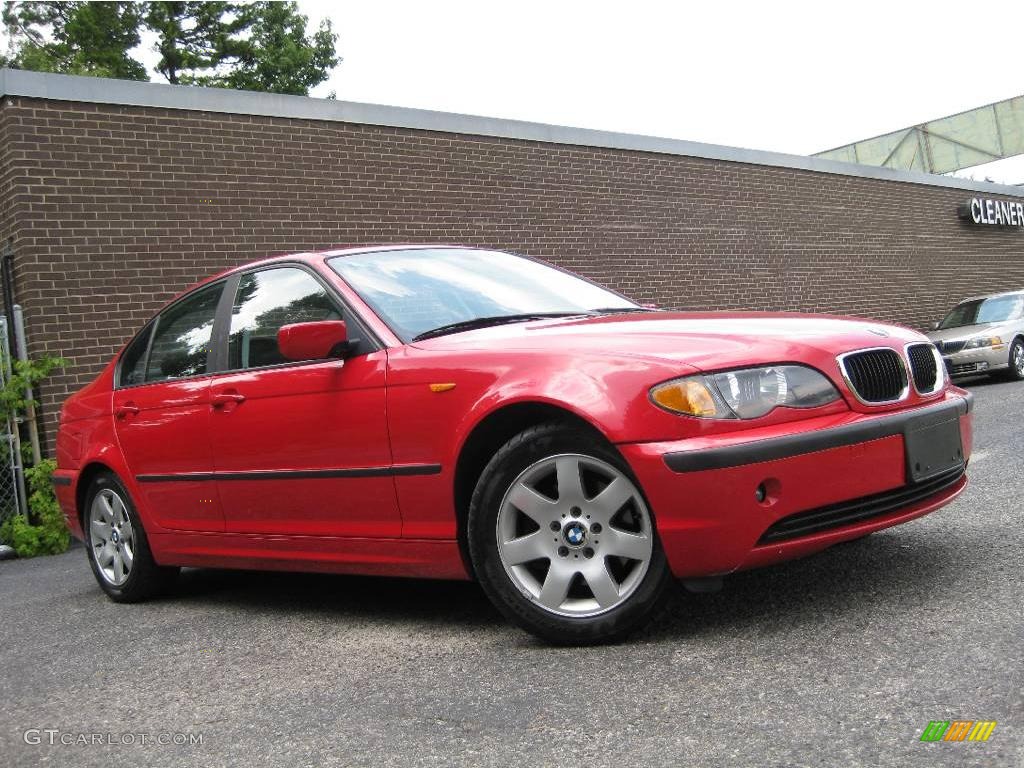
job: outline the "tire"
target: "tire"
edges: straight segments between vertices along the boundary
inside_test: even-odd
[[[142,601],[167,591],[173,584],[180,568],[159,566],[153,560],[144,529],[134,504],[120,480],[113,473],[102,473],[95,478],[88,491],[83,516],[83,525],[87,555],[94,575],[101,589],[115,602],[130,603]]]
[[[467,527],[468,548],[475,573],[486,595],[509,620],[543,640],[560,645],[583,645],[617,641],[649,622],[667,606],[674,582],[657,535],[652,514],[631,471],[614,449],[592,433],[560,423],[547,423],[527,429],[507,442],[486,465],[472,496]]]
[[[1016,338],[1011,345],[1008,359],[1009,367],[1006,372],[1006,378],[1015,381],[1024,380],[1024,339]]]

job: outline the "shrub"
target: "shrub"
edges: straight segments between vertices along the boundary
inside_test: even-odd
[[[13,515],[0,524],[0,541],[11,545],[21,558],[45,554],[55,554],[65,551],[69,545],[70,537],[51,482],[57,462],[47,459],[24,471],[28,487],[28,514]],[[61,358],[47,356],[35,361],[13,360],[13,367],[0,389],[0,419],[5,420],[28,408],[30,402],[25,396],[26,388],[36,386],[54,370],[63,367],[67,362]],[[23,457],[28,452],[23,444]],[[10,455],[3,457],[9,461]]]
[[[70,538],[63,514],[56,499],[51,480],[56,463],[53,459],[45,459],[34,467],[24,470],[29,489],[28,505],[36,524],[32,524],[24,515],[15,515],[0,525],[0,538],[14,548],[19,557],[28,557],[65,552],[68,547]]]

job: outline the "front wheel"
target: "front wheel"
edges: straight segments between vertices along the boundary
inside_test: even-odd
[[[1007,377],[1013,380],[1024,380],[1024,342],[1020,339],[1016,339],[1011,346],[1009,354],[1009,367],[1007,371]]]
[[[485,593],[509,619],[543,639],[560,644],[588,644],[618,639],[649,621],[665,605],[672,580],[647,503],[624,462],[612,448],[590,432],[559,424],[546,424],[526,430],[503,446],[484,469],[473,496],[467,530],[471,560]]]

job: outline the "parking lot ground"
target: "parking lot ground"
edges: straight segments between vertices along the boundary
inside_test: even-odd
[[[590,649],[552,649],[504,623],[474,584],[189,570],[174,597],[130,607],[109,602],[95,584],[80,546],[62,556],[0,563],[0,764],[8,766],[262,765],[699,766],[1024,766],[1024,383],[968,383],[976,396],[976,440],[970,487],[954,504],[932,515],[801,561],[731,576],[720,594],[681,595],[667,617],[630,643]],[[918,737],[932,720],[994,720],[998,723],[988,742],[921,742]],[[156,745],[159,734],[201,735],[201,745]],[[47,733],[25,742],[28,729],[58,729],[53,746]],[[134,744],[81,744],[81,734]]]

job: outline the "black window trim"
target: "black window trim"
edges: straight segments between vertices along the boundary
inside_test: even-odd
[[[369,344],[370,349],[360,353],[360,357],[383,349],[383,345],[376,335],[371,332],[364,320],[334,288],[326,282],[317,270],[300,261],[280,261],[241,270],[231,275],[220,305],[217,310],[220,323],[215,323],[214,336],[210,343],[216,343],[220,356],[217,369],[209,374],[214,376],[230,375],[249,372],[283,369],[324,363],[330,360],[320,359],[286,362],[247,368],[227,368],[229,356],[229,343],[231,318],[235,297],[242,278],[250,274],[281,268],[297,268],[311,276],[341,311],[346,323],[350,328],[348,336],[352,337],[350,317],[361,334],[357,337]],[[218,335],[218,327],[223,329],[222,335]]]
[[[196,380],[213,375],[213,369],[219,362],[214,342],[217,332],[217,321],[225,295],[225,287],[231,276],[226,278],[203,284],[176,299],[164,307],[152,318],[143,327],[124,348],[116,363],[114,390],[130,389],[182,381]],[[215,286],[220,286],[222,291],[215,311],[213,328],[210,341],[211,349],[207,359],[207,370],[202,374],[128,384],[121,383],[124,355],[138,337],[152,328],[146,348],[143,371],[148,374],[149,362],[153,344],[160,320],[164,314],[182,302],[191,298],[200,292]]]
[[[256,368],[226,369],[231,316],[235,296],[242,277],[251,273],[283,267],[296,267],[311,275],[324,289],[332,300],[340,307],[347,322],[350,317],[359,330],[360,336],[372,349],[360,354],[368,354],[384,349],[384,344],[359,314],[333,286],[329,284],[317,270],[304,262],[287,260],[273,262],[249,268],[241,268],[218,280],[200,285],[166,305],[139,330],[125,346],[118,359],[115,371],[114,390],[128,389],[184,381],[197,380],[219,375],[251,371],[300,366],[325,362],[321,360],[289,362]],[[207,362],[207,370],[201,374],[157,381],[145,381],[134,384],[121,384],[121,377],[124,354],[141,334],[152,328],[145,355],[144,370],[148,370],[150,352],[160,318],[169,310],[203,290],[220,284],[222,291],[215,313],[210,342],[211,350]]]
[[[125,356],[139,338],[149,332],[149,336],[142,357],[142,371],[144,376],[155,331],[159,318],[159,314],[148,320],[145,324],[131,339],[124,347],[119,356],[115,370],[114,383],[114,389],[123,389],[138,386],[145,381],[134,384],[121,384]]]

